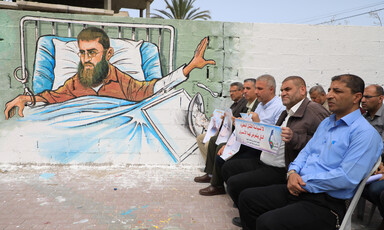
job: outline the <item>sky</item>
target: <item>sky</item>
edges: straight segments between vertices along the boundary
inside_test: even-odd
[[[199,10],[209,10],[210,12],[212,21],[237,22],[264,23],[278,23],[301,24],[319,24],[323,23],[327,24],[340,25],[373,26],[377,26],[379,21],[367,13],[376,9],[384,24],[384,1],[374,0],[282,0],[238,0],[234,1],[226,0],[196,0],[193,6],[201,8]],[[164,0],[155,0],[151,5],[151,12],[154,13],[156,9],[165,9],[166,5]],[[128,10],[131,17],[139,17],[139,11],[137,10]],[[361,16],[349,17],[361,14]]]

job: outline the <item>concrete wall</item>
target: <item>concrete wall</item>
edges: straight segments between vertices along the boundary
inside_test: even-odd
[[[6,103],[24,92],[22,85],[13,78],[13,71],[21,64],[19,22],[24,15],[93,21],[157,24],[172,25],[175,29],[175,69],[190,61],[197,45],[203,37],[208,36],[210,42],[205,54],[206,59],[215,59],[217,65],[193,70],[188,79],[176,88],[185,90],[184,98],[190,99],[197,93],[201,93],[204,99],[205,112],[208,116],[215,108],[224,108],[230,104],[228,88],[230,83],[267,73],[275,76],[279,88],[282,80],[289,75],[300,75],[306,80],[308,88],[318,83],[327,89],[332,76],[345,73],[353,73],[363,78],[367,84],[376,83],[383,85],[384,67],[384,27],[327,26],[235,23],[148,19],[100,16],[42,13],[23,11],[0,10],[0,57],[2,64],[0,68],[0,106],[4,108]],[[157,111],[158,120],[169,132],[168,142],[177,149],[183,149],[185,145],[192,149],[182,152],[172,151],[158,138],[158,134],[147,125],[143,125],[141,134],[131,136],[118,142],[127,144],[123,147],[111,143],[105,135],[96,136],[93,145],[99,147],[88,150],[72,148],[61,150],[59,155],[55,153],[56,149],[44,149],[43,140],[52,138],[54,143],[62,142],[62,146],[80,146],[79,142],[86,142],[91,139],[85,134],[91,130],[82,130],[79,136],[79,130],[64,131],[56,127],[42,125],[38,122],[28,121],[28,116],[21,118],[15,117],[6,121],[4,115],[0,116],[0,163],[63,163],[67,164],[86,163],[141,164],[170,164],[179,163],[196,165],[202,163],[199,151],[195,150],[193,135],[186,130],[188,125],[185,118],[188,108],[180,102],[177,106],[172,103]],[[27,52],[27,68],[29,73],[33,73],[34,51]],[[219,93],[220,97],[214,98],[208,91],[198,87],[196,83],[202,83],[214,92]],[[165,124],[170,112],[176,117],[169,124]],[[32,37],[27,45],[36,43]],[[178,127],[185,130],[177,134]],[[76,140],[69,137],[76,134]],[[114,132],[110,127],[107,131]],[[115,124],[114,129],[120,128]],[[31,83],[26,84],[31,88]]]

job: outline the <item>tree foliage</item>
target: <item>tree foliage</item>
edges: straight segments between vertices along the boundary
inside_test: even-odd
[[[209,10],[201,11],[200,12],[200,8],[195,8],[193,5],[196,0],[171,0],[171,3],[168,2],[168,0],[165,0],[166,5],[167,5],[165,10],[155,10],[159,13],[153,13],[152,16],[154,18],[165,18],[174,19],[195,20],[201,19],[204,20],[211,19],[210,12]]]

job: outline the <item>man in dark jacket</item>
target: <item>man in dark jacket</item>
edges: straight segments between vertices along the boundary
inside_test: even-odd
[[[212,175],[215,170],[215,160],[218,150],[226,144],[224,143],[218,145],[214,142],[216,142],[218,135],[212,137],[209,141],[208,147],[207,151],[206,164],[204,171],[206,174],[194,178],[194,181],[200,183],[210,183]],[[244,79],[244,97],[247,101],[246,108],[245,112],[254,112],[259,103],[257,99],[256,92],[256,80],[252,78]],[[224,188],[217,191],[217,194],[225,194]]]
[[[247,112],[247,108],[246,106],[248,102],[246,98],[244,96],[244,87],[242,83],[240,82],[234,82],[230,84],[230,91],[229,89],[231,99],[234,103],[229,107],[231,108],[233,117],[239,118],[241,113],[245,113]],[[205,161],[206,161],[208,148],[209,140],[205,143],[203,143],[206,133],[206,132],[199,135],[198,135],[196,139],[198,147]]]
[[[312,102],[306,97],[307,94],[305,81],[300,77],[296,76],[292,76],[286,78],[283,82],[281,88],[281,97],[286,109],[280,116],[276,124],[282,128],[282,139],[283,141],[277,154],[273,154],[263,151],[260,157],[260,160],[256,159],[236,160],[226,162],[222,169],[222,174],[227,184],[227,191],[237,206],[238,199],[240,192],[247,188],[271,185],[276,184],[285,183],[288,164],[293,161],[301,150],[312,137],[321,121],[326,117],[330,115],[328,111],[318,103]],[[236,226],[241,226],[241,222],[238,217],[234,217],[233,222]]]

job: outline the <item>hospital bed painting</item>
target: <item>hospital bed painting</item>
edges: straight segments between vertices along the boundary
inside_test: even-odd
[[[195,137],[204,130],[195,119],[204,120],[204,103],[200,94],[196,94],[193,98],[183,89],[176,90],[173,88],[182,82],[175,81],[160,90],[150,97],[138,102],[129,101],[111,97],[88,96],[76,98],[60,103],[30,106],[25,112],[25,118],[16,119],[23,134],[22,142],[27,138],[33,148],[29,152],[49,163],[103,163],[107,162],[132,163],[158,163],[159,158],[165,163],[169,162],[180,163],[197,149]],[[55,90],[69,78],[76,74],[79,62],[77,42],[75,36],[84,28],[91,26],[99,27],[106,30],[115,53],[109,62],[120,70],[139,80],[161,79],[176,74],[181,68],[174,70],[174,28],[170,26],[70,20],[27,16],[20,21],[21,47],[21,66],[14,70],[14,77],[23,84],[24,94],[32,96],[47,90]],[[35,38],[36,45],[32,64],[29,53],[32,48],[31,36]],[[10,132],[9,136],[18,139],[19,135]],[[29,68],[33,68],[33,75],[28,77]],[[67,31],[65,35],[58,32]],[[28,89],[31,84],[32,90]]]

